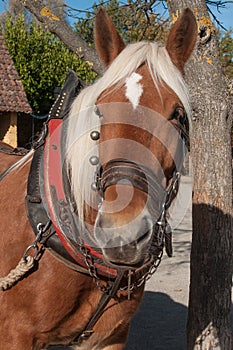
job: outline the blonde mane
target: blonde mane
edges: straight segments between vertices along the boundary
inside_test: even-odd
[[[98,156],[98,148],[90,137],[91,130],[99,130],[100,126],[99,118],[95,112],[95,104],[99,95],[104,91],[114,85],[121,87],[125,84],[125,80],[144,63],[148,66],[152,78],[157,89],[159,90],[158,86],[163,82],[174,91],[181,101],[190,119],[190,107],[187,88],[182,75],[172,62],[166,48],[156,43],[142,41],[138,43],[128,45],[116,58],[102,77],[92,85],[83,90],[73,103],[68,120],[67,149],[66,157],[71,184],[72,193],[76,202],[80,219],[84,219],[84,207],[85,203],[93,207],[98,205],[95,192],[90,188],[94,180],[95,167],[89,163],[89,158],[94,155]]]

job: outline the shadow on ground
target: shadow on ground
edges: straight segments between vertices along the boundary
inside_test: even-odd
[[[183,350],[185,349],[185,333],[187,312],[187,308],[183,305],[173,301],[167,294],[146,291],[140,308],[139,310],[132,320],[128,341],[126,345],[125,350]],[[71,349],[67,347],[50,347],[49,350],[60,350]]]
[[[141,307],[133,319],[132,322],[128,341],[124,350],[178,350],[176,349],[183,350],[186,348],[185,343],[186,343],[185,336],[186,328],[187,308],[183,305],[174,301],[166,294],[146,291],[144,297]]]

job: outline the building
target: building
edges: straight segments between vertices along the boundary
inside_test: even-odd
[[[0,140],[9,144],[13,147],[21,146],[25,146],[29,140],[32,128],[32,119],[30,115],[32,111],[28,101],[21,81],[5,43],[3,35],[0,32]]]

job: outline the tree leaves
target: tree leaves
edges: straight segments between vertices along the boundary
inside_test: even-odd
[[[67,72],[69,68],[73,69],[83,81],[91,82],[95,79],[96,75],[85,62],[84,62],[76,55],[67,49],[67,47],[56,36],[45,30],[34,20],[30,23],[26,22],[24,14],[22,13],[13,19],[10,15],[6,20],[4,31],[4,37],[10,53],[14,61],[17,70],[21,78],[29,101],[35,113],[43,114],[49,111],[54,99],[54,89],[58,86],[62,86]]]

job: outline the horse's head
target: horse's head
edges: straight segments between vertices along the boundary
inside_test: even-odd
[[[115,27],[105,11],[102,9],[97,13],[95,29],[95,42],[97,51],[103,62],[108,68],[102,79],[92,86],[92,93],[96,94],[95,103],[95,118],[99,120],[100,125],[99,130],[92,129],[90,141],[98,144],[98,157],[92,155],[88,160],[96,170],[96,192],[100,198],[100,203],[97,210],[90,220],[91,215],[87,213],[88,204],[84,208],[89,222],[94,221],[94,239],[102,250],[106,262],[114,266],[136,267],[142,264],[146,257],[151,243],[155,225],[161,216],[167,204],[168,188],[182,165],[184,144],[182,136],[187,132],[187,114],[189,114],[189,106],[186,87],[183,80],[184,65],[194,48],[197,31],[194,15],[189,9],[184,10],[181,16],[174,25],[169,34],[166,47],[162,47],[155,43],[142,42],[125,46]],[[75,176],[74,171],[72,175],[74,183]]]

